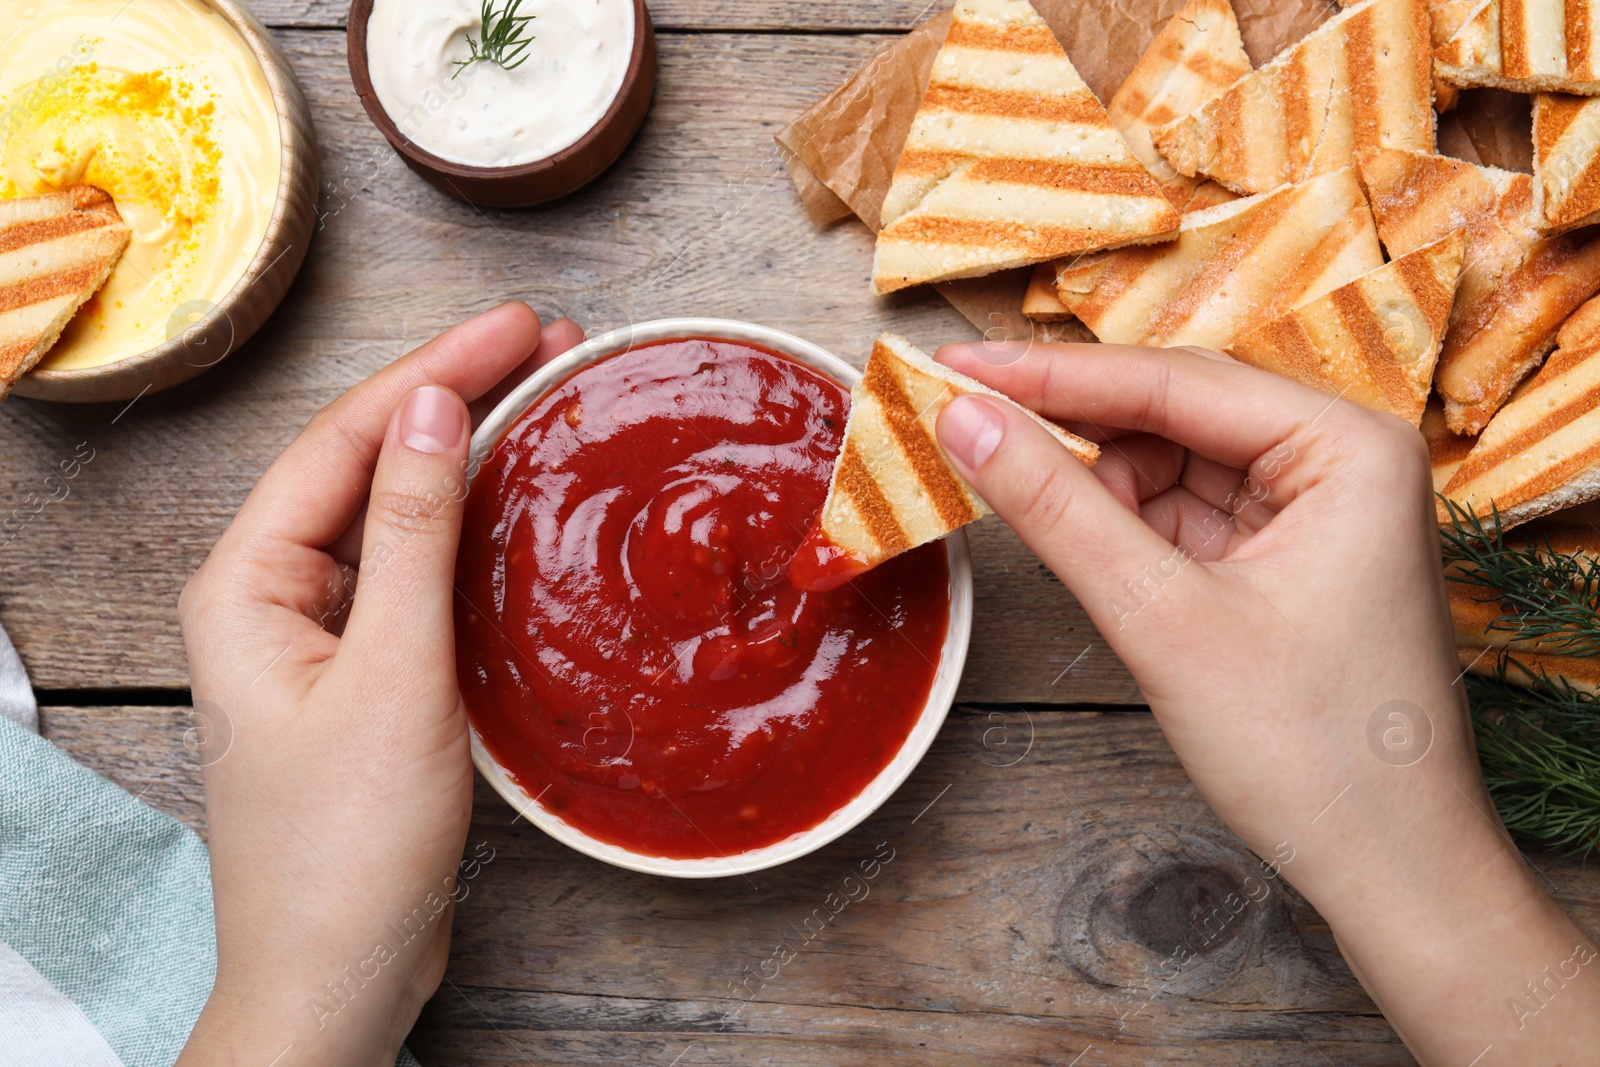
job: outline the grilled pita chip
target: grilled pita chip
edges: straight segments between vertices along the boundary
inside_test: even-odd
[[[1532,100],[1534,183],[1533,225],[1540,231],[1553,234],[1600,222],[1600,139],[1600,99],[1557,94],[1537,94]]]
[[[1477,442],[1477,437],[1459,435],[1450,430],[1447,424],[1442,401],[1436,395],[1429,398],[1420,423],[1420,428],[1429,452],[1433,489],[1436,494],[1443,491]],[[1441,522],[1447,520],[1441,505],[1440,510]]]
[[[1228,348],[1229,354],[1244,362],[1420,425],[1431,387],[1434,367],[1462,269],[1466,236],[1461,231],[1397,260],[1246,334]]]
[[[875,342],[861,381],[852,391],[852,406],[831,486],[817,524],[790,565],[791,579],[798,588],[814,592],[832,588],[898,554],[937,539],[990,513],[989,509],[949,463],[936,442],[935,428],[940,412],[957,396],[973,393],[1001,397],[985,385],[942,366],[901,337],[886,333]],[[1098,459],[1099,449],[1039,417],[1031,416],[1084,462],[1091,465]]]
[[[1212,100],[1252,69],[1242,42],[1236,16],[1228,0],[1191,0],[1165,24],[1106,107],[1110,118],[1134,153],[1159,181],[1163,192],[1178,210],[1186,212],[1199,187],[1205,183],[1199,178],[1179,174],[1154,146],[1154,131]]]
[[[1205,175],[1242,194],[1259,193],[1348,166],[1357,151],[1374,146],[1432,152],[1434,132],[1429,56],[1429,21],[1424,0],[1369,0],[1340,13],[1261,69],[1243,79],[1195,113],[1158,130],[1155,144],[1181,175]]]
[[[1557,350],[1526,387],[1494,416],[1443,492],[1449,499],[1473,508],[1486,525],[1492,524],[1492,512],[1498,508],[1500,526],[1505,528],[1600,497],[1600,345]]]
[[[47,354],[78,309],[100,289],[130,240],[130,232],[109,195],[88,185],[24,199],[0,200],[0,398],[8,393],[21,375],[32,369]]]
[[[1558,333],[1557,338],[1558,347],[1569,349],[1581,347],[1600,342],[1600,296],[1586,302],[1565,321]]]
[[[1192,0],[1163,27],[1107,107],[1110,118],[1135,154],[1159,181],[1164,195],[1183,214],[1204,210],[1238,199],[1237,195],[1218,183],[1178,174],[1153,145],[1154,129],[1203,105],[1251,70],[1229,0]],[[1023,314],[1039,322],[1063,322],[1073,317],[1055,293],[1055,275],[1065,262],[1057,261],[1036,266],[1024,299]]]
[[[1071,309],[1059,299],[1056,288],[1056,275],[1061,266],[1054,262],[1037,264],[1030,278],[1023,302],[1023,315],[1036,321],[1049,323],[1069,321],[1073,316]]]
[[[874,288],[881,294],[922,283],[977,276],[1098,249],[1166,238],[1176,229],[1179,215],[1115,128],[1049,28],[1027,0],[958,0],[946,39],[935,59],[929,84],[898,164],[884,204],[874,266]]]
[[[1384,264],[1372,218],[1352,169],[1346,168],[1295,186],[1185,216],[1177,241],[1161,246],[1127,249],[1101,255],[1057,271],[1058,296],[1103,342],[1169,347],[1193,345],[1222,351],[1249,328],[1326,294]]]
[[[1436,49],[1450,41],[1481,8],[1483,0],[1430,0],[1429,7],[1431,45]],[[1442,114],[1454,108],[1459,100],[1460,88],[1445,81],[1435,70],[1433,77],[1434,107],[1437,113]]]
[[[1556,92],[1590,95],[1600,94],[1600,5],[1593,0],[1567,0],[1555,3],[1526,0],[1487,0],[1452,38],[1435,50],[1436,69],[1443,80],[1458,86],[1490,86],[1521,93]]]
[[[1587,233],[1544,238],[1531,228],[1532,177],[1433,155],[1378,149],[1361,155],[1360,168],[1384,244],[1392,257],[1404,256],[1463,227],[1468,235],[1467,263],[1436,371],[1436,388],[1445,401],[1448,425],[1456,433],[1477,434],[1554,345],[1557,331],[1570,313],[1600,289],[1600,242]]]

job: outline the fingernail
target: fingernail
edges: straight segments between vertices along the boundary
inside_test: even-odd
[[[433,386],[424,386],[413,391],[404,401],[398,427],[401,440],[408,447],[419,452],[435,454],[455,448],[460,442],[465,429],[464,413],[460,402],[447,390]]]
[[[1004,415],[991,400],[973,396],[961,396],[952,401],[941,414],[937,426],[941,443],[957,464],[975,472],[993,455],[1003,439],[1005,427]]]

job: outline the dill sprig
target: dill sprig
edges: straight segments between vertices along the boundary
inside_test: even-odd
[[[1532,672],[1528,686],[1514,684],[1505,678],[1510,655],[1503,653],[1496,678],[1469,676],[1466,680],[1474,721],[1478,752],[1490,793],[1509,832],[1551,850],[1587,855],[1600,845],[1600,702],[1563,681]]]
[[[535,37],[525,34],[524,29],[536,16],[517,14],[523,0],[509,0],[501,10],[496,11],[492,0],[484,0],[481,11],[481,40],[468,35],[467,41],[471,54],[470,58],[455,63],[454,79],[465,69],[478,62],[492,62],[507,70],[514,70],[526,61],[528,49]]]
[[[1508,544],[1500,529],[1498,509],[1494,511],[1492,527],[1488,529],[1473,510],[1441,496],[1449,511],[1453,525],[1443,530],[1445,563],[1453,565],[1446,574],[1451,580],[1486,590],[1482,600],[1499,602],[1507,613],[1490,624],[1491,629],[1506,633],[1516,642],[1540,642],[1540,651],[1575,656],[1600,656],[1600,560],[1581,554],[1563,554],[1530,536],[1521,544]]]

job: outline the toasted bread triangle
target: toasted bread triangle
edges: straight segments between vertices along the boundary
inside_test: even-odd
[[[1532,380],[1496,413],[1443,491],[1444,496],[1475,511],[1488,525],[1493,525],[1493,514],[1497,509],[1502,530],[1540,516],[1600,498],[1600,345],[1557,349]]]
[[[972,394],[1000,397],[995,391],[940,364],[898,335],[886,334],[876,340],[861,381],[852,391],[852,407],[830,489],[816,527],[791,567],[791,576],[799,587],[821,591],[899,554],[937,539],[991,512],[950,464],[937,444],[935,429],[940,412],[957,396]],[[1098,459],[1099,448],[1028,412],[1082,461],[1092,465]],[[820,573],[809,567],[817,553],[845,556],[847,567]]]
[[[1534,224],[1541,232],[1555,234],[1600,222],[1600,98],[1543,93],[1533,97]]]
[[[1123,140],[1049,28],[1027,0],[958,0],[946,39],[935,59],[929,84],[909,134],[884,203],[873,272],[875,290],[886,293],[917,284],[978,276],[1096,249],[1163,238],[1177,228],[1178,215],[1147,170]]]
[[[1182,175],[1205,175],[1243,194],[1259,193],[1347,166],[1357,151],[1371,146],[1433,151],[1434,137],[1430,65],[1430,29],[1425,0],[1368,0],[1345,10],[1193,114],[1176,120],[1156,133],[1156,145]]]
[[[1391,256],[1401,257],[1463,228],[1468,236],[1467,259],[1448,330],[1441,349],[1435,379],[1451,430],[1464,434],[1477,434],[1555,344],[1557,332],[1568,316],[1600,289],[1600,243],[1591,232],[1542,237],[1530,225],[1533,197],[1532,177],[1428,154],[1376,149],[1362,154],[1360,165],[1380,234]]]
[[[1177,116],[1196,110],[1251,70],[1232,7],[1227,0],[1192,0],[1163,27],[1107,106],[1108,115],[1129,146],[1160,183],[1164,195],[1183,215],[1204,210],[1238,199],[1237,194],[1216,183],[1178,174],[1153,145],[1154,130]],[[1055,282],[1057,271],[1068,264],[1055,261],[1037,265],[1024,295],[1023,315],[1041,322],[1060,322],[1072,318],[1071,310],[1057,298]]]
[[[1058,297],[1104,342],[1168,347],[1193,345],[1222,351],[1252,325],[1273,319],[1298,305],[1321,296],[1384,265],[1376,231],[1354,171],[1345,168],[1297,185],[1184,216],[1178,239],[1165,245],[1121,250],[1092,257],[1058,271]]]
[[[1420,425],[1431,387],[1434,368],[1462,269],[1466,236],[1458,231],[1436,243],[1398,259],[1249,332],[1229,347],[1229,353],[1239,360]]]
[[[1557,92],[1593,95],[1600,93],[1600,4],[1593,0],[1568,0],[1564,3],[1534,3],[1523,0],[1486,0],[1449,40],[1433,51],[1439,77],[1453,85],[1495,87],[1521,93]]]
[[[30,198],[0,200],[0,398],[7,394],[20,376],[33,368],[57,341],[65,327],[78,310],[102,286],[130,240],[130,232],[108,194],[89,186],[81,186]]]
[[[1164,25],[1106,107],[1110,118],[1134,153],[1160,183],[1163,192],[1180,212],[1188,211],[1199,187],[1206,183],[1194,176],[1179,174],[1157,149],[1153,140],[1156,129],[1205,105],[1253,69],[1243,45],[1237,20],[1229,0],[1191,0]],[[1208,198],[1211,205],[1233,198],[1216,199],[1214,193]]]

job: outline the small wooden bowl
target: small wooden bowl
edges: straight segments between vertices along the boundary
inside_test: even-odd
[[[373,88],[368,64],[367,38],[373,0],[353,0],[347,24],[348,60],[352,80],[366,112],[408,167],[440,191],[475,205],[500,208],[529,207],[569,195],[596,179],[620,157],[642,124],[653,96],[657,70],[655,33],[645,0],[634,0],[635,28],[631,57],[618,94],[600,120],[577,142],[544,159],[509,167],[474,167],[443,159],[410,141],[386,111]]]
[[[204,0],[232,26],[262,66],[279,117],[281,164],[275,207],[259,249],[238,283],[213,306],[199,306],[191,320],[169,326],[169,341],[145,352],[100,367],[72,370],[34,370],[17,381],[16,395],[51,401],[92,403],[126,400],[183,383],[220,362],[255,334],[279,305],[303,263],[315,227],[318,190],[316,139],[310,112],[295,75],[272,36],[238,0]]]

